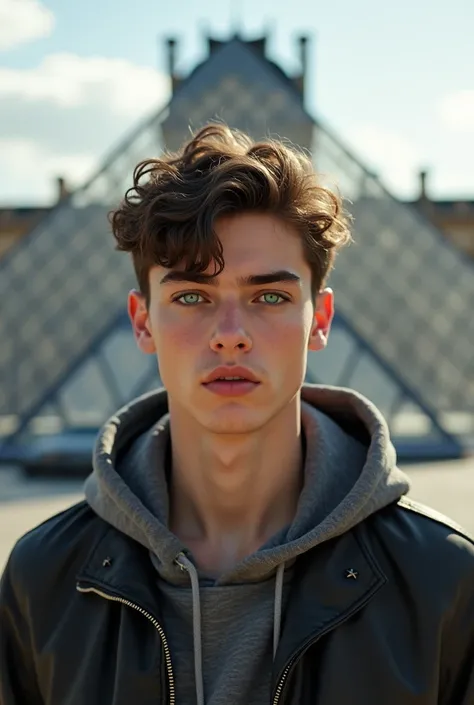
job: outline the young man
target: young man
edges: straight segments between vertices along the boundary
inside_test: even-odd
[[[22,538],[13,550],[2,581],[0,611],[0,704],[5,705],[422,705],[474,705],[474,543],[459,526],[407,499],[408,479],[398,469],[384,418],[370,402],[352,390],[304,385],[307,352],[325,347],[333,316],[333,292],[324,286],[337,249],[350,239],[340,199],[320,186],[307,159],[279,143],[256,144],[222,126],[207,126],[174,157],[144,162],[135,170],[134,185],[111,220],[119,249],[131,252],[141,291],[129,294],[128,308],[138,346],[146,354],[156,354],[165,391],[156,391],[123,408],[104,426],[95,448],[94,469],[85,486],[86,500],[49,520]]]

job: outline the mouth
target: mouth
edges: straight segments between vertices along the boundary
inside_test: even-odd
[[[202,385],[210,392],[223,396],[240,396],[250,393],[258,387],[260,383],[250,371],[241,371],[237,374],[220,374],[218,369]]]
[[[243,377],[231,376],[226,376],[224,377],[218,377],[212,380],[211,381],[211,382],[218,381],[234,381],[238,382],[245,381],[252,381],[247,378]]]

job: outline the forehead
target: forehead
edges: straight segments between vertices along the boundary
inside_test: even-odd
[[[214,229],[223,247],[224,269],[214,278],[215,267],[212,262],[204,274],[201,283],[212,283],[218,286],[239,286],[262,275],[273,273],[289,272],[297,278],[304,289],[311,285],[311,270],[305,258],[301,237],[296,229],[274,215],[262,213],[243,213],[219,218],[214,224]],[[161,283],[174,281],[176,285],[184,281],[200,281],[200,276],[182,277],[181,273],[186,271],[184,265],[170,270],[156,264],[150,271],[150,281],[152,289]],[[205,281],[209,275],[211,280]]]
[[[281,219],[270,214],[256,213],[244,213],[237,215],[222,217],[215,224],[215,230],[222,244],[225,263],[225,270],[230,274],[233,269],[258,269],[263,271],[296,268],[301,275],[310,270],[305,260],[301,238],[296,229]]]

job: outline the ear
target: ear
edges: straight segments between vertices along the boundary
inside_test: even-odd
[[[142,294],[133,289],[128,296],[128,312],[131,322],[135,339],[141,352],[148,354],[152,354],[156,352],[155,344],[151,332],[148,311],[145,298]]]
[[[326,288],[318,294],[315,303],[315,309],[313,323],[310,335],[308,347],[310,351],[318,351],[324,349],[327,345],[330,330],[334,314],[334,295],[332,289]]]

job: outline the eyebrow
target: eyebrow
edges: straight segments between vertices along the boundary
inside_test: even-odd
[[[302,279],[296,274],[287,270],[279,270],[267,273],[248,275],[243,277],[239,277],[239,285],[244,286],[258,286],[282,282],[287,283],[298,283]],[[208,275],[201,273],[194,273],[176,270],[171,270],[162,278],[160,284],[166,284],[172,282],[184,282],[197,284],[218,286],[218,280],[216,276]]]

